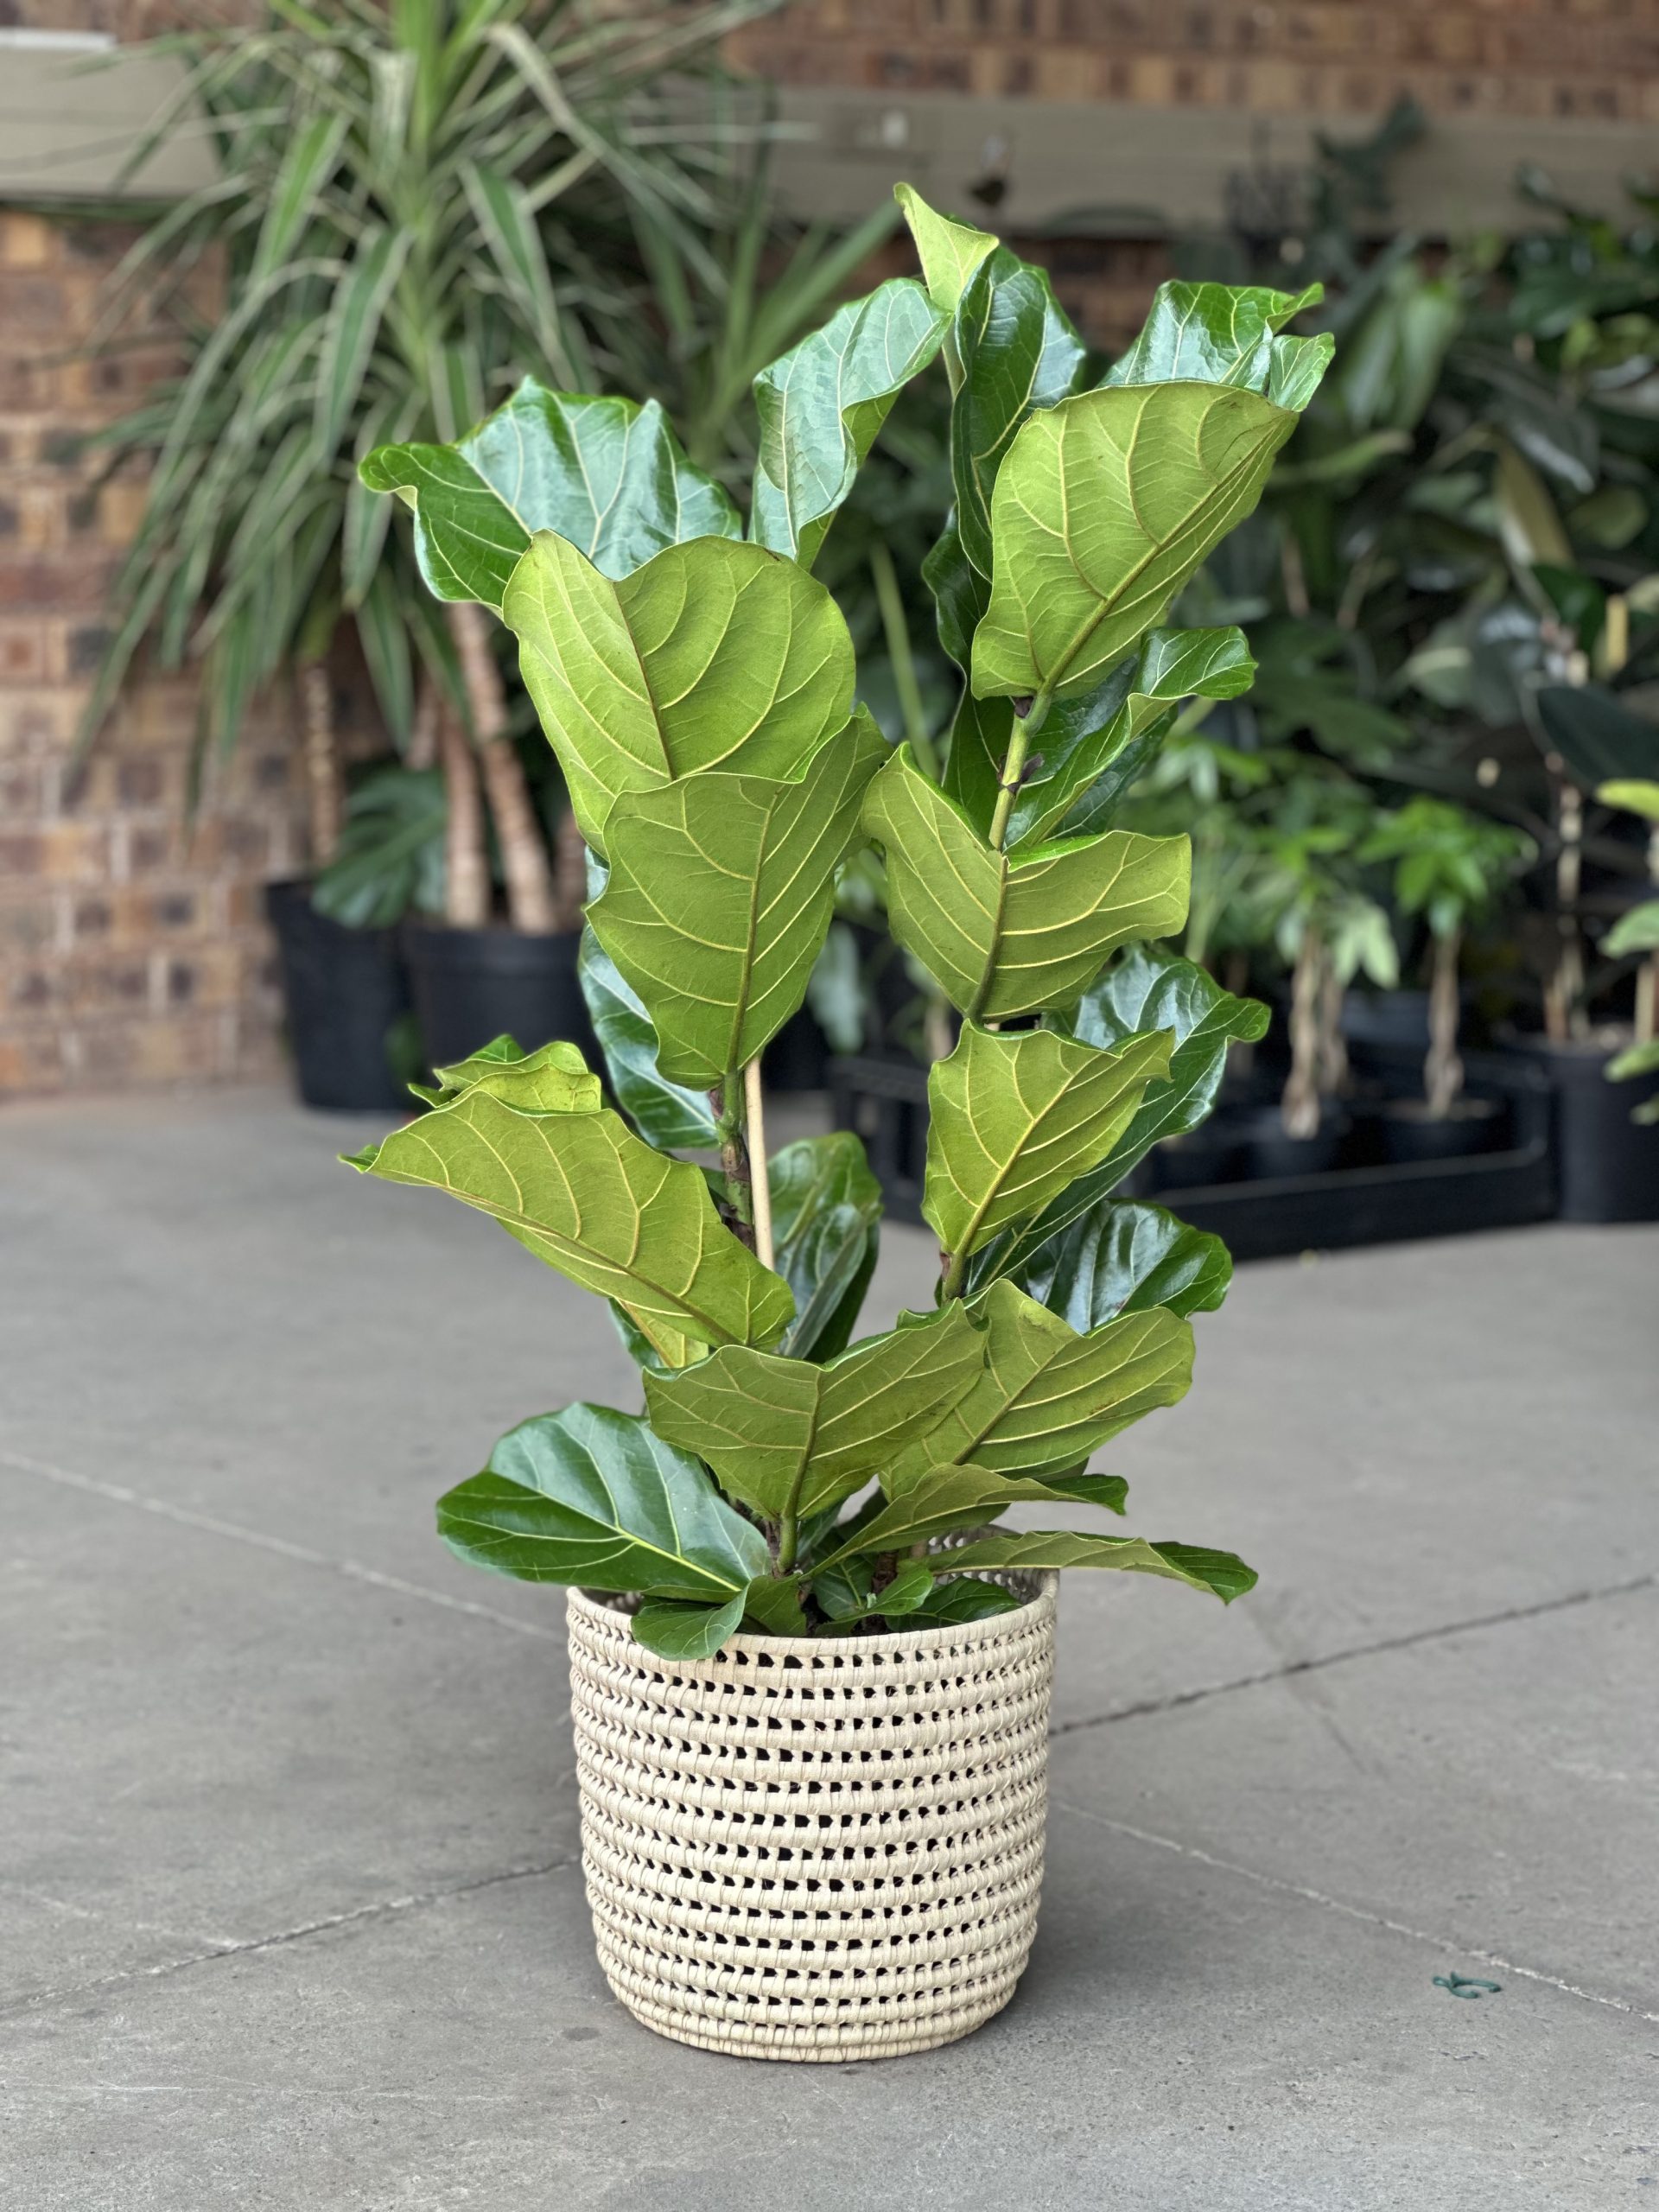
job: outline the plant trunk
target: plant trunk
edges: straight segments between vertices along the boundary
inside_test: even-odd
[[[1317,1135],[1320,1116],[1320,1096],[1318,1081],[1320,1055],[1319,994],[1325,963],[1323,941],[1311,926],[1304,930],[1293,974],[1290,1017],[1291,1069],[1281,1099],[1281,1122],[1287,1136],[1306,1139]]]
[[[1340,1021],[1345,991],[1328,952],[1322,957],[1319,982],[1319,1062],[1320,1090],[1326,1096],[1338,1096],[1348,1089],[1350,1082],[1350,1061]]]
[[[1438,1121],[1446,1118],[1463,1086],[1464,1068],[1457,1049],[1459,1019],[1459,965],[1461,931],[1455,928],[1434,940],[1428,1013],[1430,1044],[1425,1065],[1425,1091],[1428,1116]]]
[[[436,683],[429,678],[423,678],[417,694],[408,743],[404,756],[404,765],[412,771],[426,772],[439,764],[441,695]]]
[[[343,785],[333,710],[333,688],[326,662],[321,658],[302,663],[297,678],[302,703],[308,809],[310,855],[313,872],[326,867],[337,855],[343,818]]]
[[[437,741],[446,791],[445,874],[445,919],[452,927],[484,928],[490,920],[491,891],[483,804],[476,760],[466,734],[447,701],[437,704]]]
[[[1554,967],[1545,988],[1544,1006],[1547,1034],[1554,1042],[1563,1043],[1585,1034],[1587,1027],[1583,1005],[1584,986],[1583,949],[1578,912],[1582,873],[1583,801],[1576,787],[1564,780],[1559,785],[1557,817],[1560,843],[1556,870],[1557,925],[1560,940]]]
[[[529,934],[551,933],[558,928],[552,872],[541,827],[518,758],[508,734],[505,695],[493,659],[486,616],[476,602],[460,602],[448,607],[450,627],[457,648],[482,777],[500,849],[509,917],[514,927]]]
[[[555,842],[554,879],[555,926],[561,931],[576,931],[582,926],[582,909],[588,896],[588,849],[572,810],[568,807],[561,818]]]

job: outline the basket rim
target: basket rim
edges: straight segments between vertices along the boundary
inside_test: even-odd
[[[925,1650],[960,1643],[974,1630],[1015,1634],[1056,1618],[1060,1574],[1055,1570],[1033,1570],[1039,1586],[1033,1596],[1016,1609],[988,1616],[981,1620],[863,1636],[790,1636],[737,1631],[704,1660],[664,1660],[628,1636],[629,1645],[661,1667],[688,1667],[711,1664],[734,1651],[772,1654],[867,1656],[882,1650],[917,1648]],[[628,1622],[631,1617],[607,1600],[607,1595],[573,1584],[566,1586],[569,1611],[585,1616],[595,1624]],[[978,1640],[995,1641],[994,1633]]]

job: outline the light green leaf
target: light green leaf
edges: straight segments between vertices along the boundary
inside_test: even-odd
[[[844,1560],[901,1549],[949,1534],[982,1526],[1011,1504],[1024,1503],[1070,1504],[1075,1501],[1033,1478],[1001,1474],[972,1465],[946,1467],[925,1475],[893,1498],[839,1549],[827,1556],[817,1573],[841,1564]],[[958,1554],[949,1554],[954,1567]]]
[[[632,1617],[630,1625],[632,1640],[658,1656],[671,1660],[700,1659],[713,1656],[741,1626],[747,1606],[746,1594],[742,1592],[720,1605],[702,1604],[669,1599],[648,1599]]]
[[[671,1376],[645,1376],[646,1402],[658,1434],[707,1461],[727,1493],[772,1520],[814,1514],[849,1496],[900,1453],[908,1438],[931,1428],[944,1410],[972,1389],[984,1359],[984,1338],[960,1304],[955,1302],[925,1321],[867,1341],[824,1365],[731,1346]]]
[[[1233,1554],[1174,1542],[1153,1543],[1139,1538],[1103,1536],[1069,1531],[995,1534],[969,1542],[950,1554],[952,1567],[969,1571],[1049,1571],[1085,1567],[1147,1573],[1213,1592],[1227,1604],[1255,1586],[1257,1574]]]
[[[523,1113],[592,1113],[604,1104],[600,1081],[588,1069],[579,1047],[569,1042],[553,1042],[526,1056],[511,1036],[504,1034],[492,1040],[464,1061],[435,1070],[436,1086],[410,1085],[412,1091],[432,1107],[448,1106],[474,1090],[482,1091]]]
[[[1001,1035],[969,1022],[950,1058],[935,1063],[928,1082],[931,1113],[923,1211],[946,1252],[968,1253],[1001,1227],[1038,1211],[1109,1153],[1133,1117],[1147,1082],[1167,1074],[1172,1039],[1161,1034],[1136,1037],[1116,1054],[1041,1031]]]
[[[1316,283],[1294,296],[1264,288],[1173,281],[1160,285],[1141,333],[1102,381],[1108,387],[1186,380],[1240,386],[1273,397],[1281,406],[1304,407],[1329,362],[1334,341],[1327,334],[1310,340],[1275,336],[1299,314],[1323,300],[1323,286]]]
[[[641,1000],[623,976],[589,927],[583,931],[578,961],[578,976],[594,1033],[604,1053],[613,1095],[643,1137],[658,1149],[713,1148],[718,1141],[715,1117],[706,1090],[674,1084],[661,1074],[658,1063],[658,1039]]]
[[[938,214],[910,184],[902,182],[894,187],[894,193],[915,244],[928,294],[935,308],[944,315],[953,315],[964,289],[977,267],[998,247],[995,236]]]
[[[416,555],[423,578],[438,598],[500,605],[515,566],[537,532],[551,530],[579,548],[606,576],[620,581],[670,544],[698,537],[740,537],[741,520],[725,491],[685,457],[658,404],[558,393],[527,377],[505,404],[452,446],[417,443],[379,447],[360,463],[360,480],[373,492],[397,493],[414,511]]]
[[[1650,823],[1659,825],[1659,782],[1640,779],[1615,779],[1598,785],[1595,797],[1604,804],[1636,813]],[[1659,727],[1656,727],[1654,739],[1656,753],[1659,754]]]
[[[889,923],[899,943],[924,963],[959,1009],[976,1020],[998,1020],[1074,1003],[1112,951],[1130,940],[1176,930],[1186,918],[1191,851],[1185,837],[1155,838],[1119,830],[1090,839],[1055,841],[1010,856],[989,846],[952,799],[918,770],[907,746],[893,754],[870,786],[864,806],[864,830],[886,853]]]
[[[1608,1079],[1615,1082],[1630,1079],[1659,1071],[1659,1039],[1629,1046],[1610,1060],[1605,1071]],[[1637,1118],[1644,1118],[1644,1109],[1638,1108]]]
[[[1039,763],[1022,782],[1010,816],[1007,844],[1015,849],[1050,836],[1110,764],[1152,725],[1184,698],[1231,699],[1249,690],[1256,668],[1243,632],[1236,628],[1153,630],[1135,661],[1122,665],[1092,698],[1100,718],[1092,728],[1051,711],[1041,731]]]
[[[1027,1268],[1046,1263],[1048,1244],[1097,1207],[1157,1141],[1196,1128],[1211,1109],[1224,1075],[1229,1048],[1234,1041],[1255,1041],[1266,1033],[1270,1016],[1261,1002],[1230,995],[1198,966],[1163,948],[1141,945],[1126,950],[1067,1017],[1065,1026],[1078,1040],[1109,1051],[1152,1029],[1167,1032],[1173,1040],[1166,1081],[1153,1084],[1117,1140],[1071,1187],[1056,1195],[1033,1222],[981,1250],[968,1274],[970,1291],[1004,1274],[1021,1281]]]
[[[704,770],[777,779],[798,774],[830,735],[846,730],[853,709],[854,654],[845,622],[831,596],[798,566],[753,546],[708,537],[664,550],[630,575],[612,582],[563,537],[540,534],[515,569],[503,601],[503,618],[520,639],[523,677],[563,770],[578,822],[589,845],[606,857],[605,819],[620,793],[648,791]]]
[[[1621,915],[1603,940],[1602,949],[1609,957],[1618,957],[1630,953],[1659,950],[1659,900],[1649,900],[1632,907]]]
[[[845,1131],[797,1141],[771,1157],[768,1174],[778,1272],[788,1284],[795,1299],[796,1318],[779,1349],[796,1359],[827,1359],[845,1350],[875,1265],[884,1203],[880,1185],[868,1166],[862,1142],[855,1134]]]
[[[890,1465],[883,1486],[896,1495],[944,1467],[970,1463],[995,1474],[1023,1473],[1046,1483],[1079,1468],[1101,1445],[1151,1410],[1179,1402],[1190,1386],[1193,1351],[1191,1324],[1159,1307],[1124,1315],[1082,1333],[1009,1283],[999,1281],[976,1306],[985,1325],[983,1370],[971,1389],[951,1402],[935,1423],[922,1429]]]
[[[761,433],[751,530],[755,541],[810,568],[900,390],[938,352],[946,320],[914,279],[895,277],[861,301],[846,302],[824,325],[760,372],[753,385]]]
[[[1089,352],[1054,298],[1048,274],[1000,247],[973,271],[953,318],[952,336],[959,372],[951,413],[950,438],[957,527],[965,556],[983,578],[993,574],[992,494],[998,471],[1020,427],[1033,411],[1051,407],[1073,391],[1088,374]]]
[[[973,639],[972,687],[976,696],[1020,696],[1096,682],[1152,627],[1216,543],[1254,506],[1276,454],[1300,418],[1255,393],[1234,387],[1182,383],[1119,387],[1078,395],[1030,418],[1015,437],[998,475],[993,499],[994,581],[989,607]]]
[[[1232,1262],[1220,1236],[1192,1228],[1164,1209],[1143,1202],[1103,1199],[1040,1248],[1009,1279],[1051,1312],[1084,1332],[1118,1316],[1161,1307],[1179,1315],[1216,1309],[1224,1300],[1232,1274]]]
[[[347,276],[336,289],[329,308],[318,365],[315,412],[315,454],[325,467],[330,465],[345,429],[359,404],[365,377],[387,302],[401,273],[409,249],[409,233],[374,226],[360,239]]]
[[[642,1418],[580,1402],[522,1424],[499,1440],[484,1471],[451,1491],[438,1503],[439,1533],[463,1558],[520,1579],[575,1584],[601,1590],[650,1593],[721,1604],[743,1596],[751,1580],[768,1571],[763,1535],[721,1497],[704,1470],[655,1437]]]
[[[584,1287],[616,1300],[671,1365],[684,1364],[714,1344],[774,1342],[793,1315],[790,1292],[720,1221],[701,1170],[689,1163],[665,1159],[636,1137],[612,1109],[520,1113],[479,1085],[350,1159],[346,1163],[385,1179],[438,1187],[496,1218],[528,1249]]]
[[[658,1039],[658,1067],[671,1082],[709,1087],[756,1057],[804,1001],[809,976],[832,916],[836,873],[856,838],[864,789],[888,748],[863,709],[840,735],[823,743],[801,773],[787,782],[751,775],[702,773],[616,799],[605,819],[610,872],[603,893],[587,911],[594,933],[645,1005]]]

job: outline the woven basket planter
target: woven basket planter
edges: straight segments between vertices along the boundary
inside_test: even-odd
[[[712,2050],[793,2061],[853,2061],[925,2050],[971,2033],[1007,2003],[1034,1938],[1041,1874],[1057,1578],[1022,1578],[1020,1610],[961,1626],[860,1637],[780,1638],[738,1635],[709,1661],[664,1662],[632,1642],[626,1615],[573,1588],[568,1594],[572,1688],[586,1881],[601,1963],[613,1992],[643,2023],[664,2035]]]

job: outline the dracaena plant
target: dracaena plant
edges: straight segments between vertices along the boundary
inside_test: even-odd
[[[1229,1040],[1260,1035],[1266,1014],[1149,941],[1181,927],[1189,895],[1187,841],[1113,827],[1116,798],[1186,696],[1236,694],[1251,672],[1239,633],[1160,628],[1171,599],[1250,505],[1324,366],[1331,342],[1281,334],[1300,302],[1266,291],[1166,286],[1139,341],[1100,384],[1040,272],[900,189],[924,269],[849,304],[756,380],[760,459],[747,523],[652,408],[528,388],[467,439],[372,455],[365,475],[413,507],[417,554],[436,590],[493,607],[518,638],[522,669],[594,858],[583,969],[609,1088],[568,1042],[524,1053],[507,1039],[440,1077],[425,1115],[351,1162],[385,1179],[436,1186],[493,1215],[536,1257],[610,1302],[643,1371],[643,1414],[582,1403],[524,1423],[440,1507],[440,1529],[461,1554],[511,1574],[637,1596],[635,1637],[664,1656],[707,1655],[741,1626],[794,1635],[968,1618],[1014,1605],[1008,1571],[1075,1566],[1153,1573],[1231,1599],[1255,1578],[1232,1554],[1081,1527],[1007,1528],[1008,1507],[1123,1511],[1124,1480],[1088,1464],[1106,1440],[1188,1388],[1193,1312],[1220,1303],[1230,1266],[1217,1240],[1113,1192],[1155,1141],[1194,1127],[1213,1101]],[[893,931],[963,1017],[959,1042],[933,1069],[925,1211],[942,1248],[936,1307],[855,1338],[879,1233],[880,1192],[853,1135],[815,1137],[766,1155],[760,1058],[803,997],[844,866],[867,843],[884,855]],[[967,677],[940,779],[907,744],[891,748],[861,704],[850,635],[812,564],[901,385],[942,353],[953,395],[954,514],[928,564],[944,643]]]

